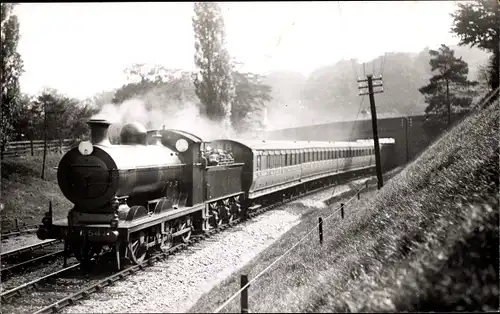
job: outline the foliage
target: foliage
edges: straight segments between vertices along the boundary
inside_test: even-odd
[[[1,38],[0,42],[1,48],[0,86],[1,90],[1,108],[0,131],[0,138],[2,149],[14,134],[13,122],[20,100],[20,91],[19,78],[23,71],[23,63],[20,55],[17,51],[17,47],[19,39],[19,24],[17,16],[12,13],[15,4],[11,3],[0,3],[0,21],[1,31],[0,29]]]
[[[72,138],[80,138],[88,132],[87,121],[91,116],[97,113],[97,109],[90,104],[82,105],[79,101],[60,94],[56,90],[48,89],[36,97],[22,96],[20,104],[19,111],[14,124],[15,140],[38,139],[43,139],[46,130],[48,140]],[[47,119],[45,120],[45,113]]]
[[[451,114],[453,110],[457,111],[468,108],[471,104],[474,91],[471,91],[470,87],[476,85],[476,82],[471,82],[467,80],[468,68],[468,64],[460,58],[455,58],[454,51],[445,45],[441,45],[438,51],[430,49],[429,53],[431,56],[430,65],[433,72],[438,71],[435,75],[430,78],[430,83],[420,88],[419,91],[425,96],[425,100],[428,105],[426,109],[426,114],[436,114],[439,116],[447,112],[448,118],[448,126],[451,122]]]
[[[215,121],[227,123],[231,113],[231,106],[234,96],[234,87],[231,74],[232,70],[229,54],[225,47],[225,36],[224,23],[221,11],[219,5],[214,2],[198,2],[194,4],[194,11],[195,15],[192,19],[192,23],[195,36],[195,55],[194,60],[197,67],[197,72],[194,76],[194,82],[196,93],[201,102],[208,118]]]
[[[111,104],[115,96],[117,89],[112,89],[114,90],[103,91],[96,94],[84,100],[83,103],[97,109],[101,109],[104,105],[109,104]]]
[[[492,53],[489,64],[489,81],[492,91],[499,86],[500,64],[500,7],[499,1],[491,0],[476,0],[470,2],[458,4],[458,10],[450,15],[453,17],[453,25],[451,29],[460,39],[460,45],[468,45],[471,47],[477,47]]]
[[[257,74],[247,73],[242,73],[235,71],[233,73],[233,78],[235,86],[235,96],[232,108],[231,117],[232,124],[235,130],[239,132],[244,132],[248,130],[260,130],[264,128],[264,114],[267,102],[271,101],[271,87],[262,82],[263,77]]]
[[[143,98],[149,93],[155,95],[165,102],[174,100],[179,101],[196,101],[196,96],[194,92],[194,87],[191,81],[191,73],[173,69],[167,69],[161,65],[135,64],[123,71],[127,74],[129,82],[116,91],[112,103],[119,104],[127,100],[135,98]]]

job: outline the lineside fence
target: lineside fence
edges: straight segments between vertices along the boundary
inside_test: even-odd
[[[240,280],[240,289],[237,291],[213,312],[218,313],[228,305],[233,300],[240,294],[240,301],[241,313],[249,313],[248,294],[250,285],[255,282],[281,260],[290,253],[313,233],[318,232],[320,245],[323,245],[323,223],[337,214],[340,214],[341,219],[344,219],[345,215],[345,209],[348,204],[355,199],[359,200],[361,197],[361,192],[368,189],[369,185],[369,181],[366,181],[364,186],[360,189],[346,202],[341,204],[336,208],[326,218],[320,217],[318,219],[318,223],[306,233],[303,237],[277,258],[270,264],[253,278],[249,282],[248,275],[241,275]]]
[[[33,156],[43,154],[44,146],[44,140],[33,140],[31,141],[14,141],[7,144],[3,153],[3,158],[11,158],[25,156]],[[62,140],[53,140],[47,141],[47,152],[57,153],[62,154],[69,150],[75,142],[74,140],[70,139],[66,139]]]

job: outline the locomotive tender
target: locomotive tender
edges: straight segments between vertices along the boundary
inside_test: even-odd
[[[108,137],[109,121],[92,119],[88,122],[91,132],[91,139],[68,151],[61,160],[58,167],[58,183],[65,197],[74,204],[66,219],[53,221],[51,208],[45,215],[37,234],[40,239],[60,239],[65,241],[65,246],[82,264],[98,258],[104,248],[115,253],[118,270],[124,260],[141,264],[150,249],[163,250],[170,248],[177,241],[187,242],[193,232],[203,232],[239,217],[266,204],[282,200],[335,181],[341,175],[374,169],[375,165],[373,144],[368,142],[316,142],[245,140],[223,139],[206,142],[191,133],[169,129],[147,131],[144,126],[136,122],[124,125],[120,131],[120,145],[111,144]],[[207,157],[208,151],[223,150],[232,154],[232,160],[209,166]],[[381,143],[381,160],[391,154],[392,142]]]

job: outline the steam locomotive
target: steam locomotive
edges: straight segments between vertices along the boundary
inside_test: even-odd
[[[89,141],[84,141],[63,156],[57,170],[58,183],[63,195],[75,205],[68,212],[67,219],[53,220],[51,208],[45,215],[37,233],[39,239],[64,239],[66,249],[74,255],[82,264],[97,260],[104,250],[115,254],[116,264],[120,270],[124,262],[141,263],[150,250],[167,250],[177,242],[188,242],[193,232],[203,232],[231,221],[267,204],[282,200],[335,181],[341,175],[353,172],[370,170],[375,167],[374,144],[365,142],[311,142],[222,139],[206,142],[196,135],[181,130],[165,129],[147,131],[144,126],[136,122],[126,124],[121,128],[119,145],[110,144],[108,133],[110,123],[105,120],[88,120],[91,133]],[[381,157],[384,162],[392,153],[393,142],[381,143]]]

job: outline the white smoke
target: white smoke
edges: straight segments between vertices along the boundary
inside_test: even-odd
[[[134,98],[117,105],[113,104],[108,104],[104,105],[100,112],[93,117],[93,119],[105,119],[111,122],[109,133],[110,138],[117,138],[122,126],[127,123],[137,121],[144,125],[148,130],[153,129],[161,129],[164,124],[166,129],[178,129],[192,133],[200,137],[204,140],[209,140],[219,138],[229,137],[233,134],[229,129],[222,124],[216,123],[211,121],[200,114],[199,108],[195,103],[187,101],[182,102],[170,101],[166,103],[161,99],[156,99],[155,95],[149,94],[141,98]]]

